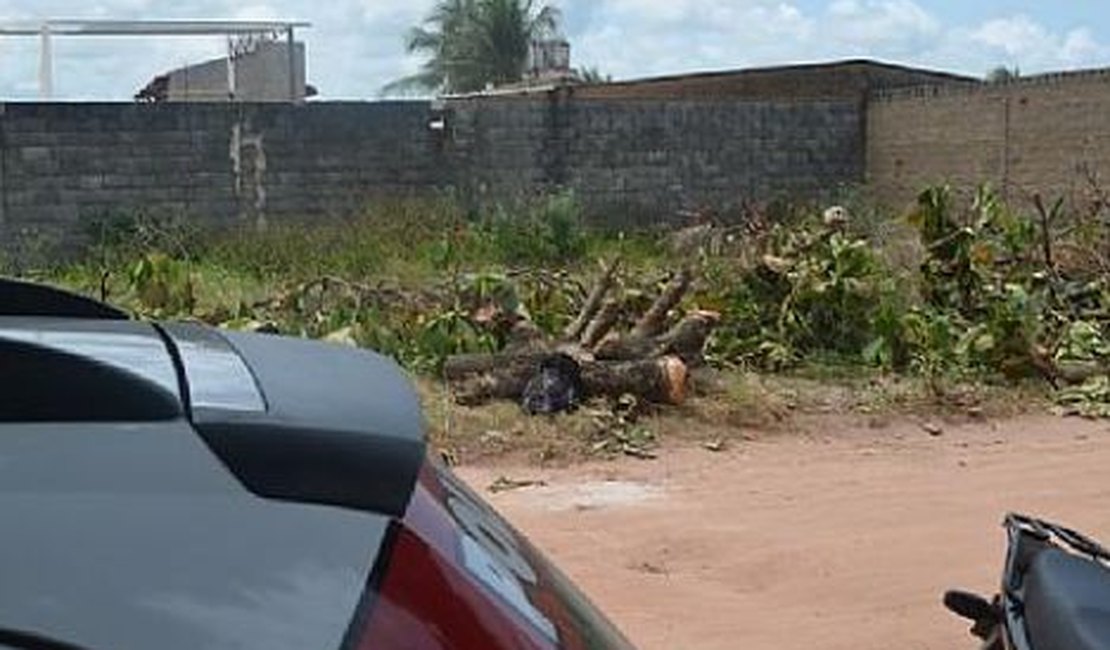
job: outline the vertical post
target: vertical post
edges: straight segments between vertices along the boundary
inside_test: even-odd
[[[235,43],[236,35],[230,34],[227,37],[228,50],[227,63],[227,88],[229,101],[235,101],[237,90],[236,65],[236,53],[237,48]]]
[[[40,99],[44,101],[52,100],[53,96],[53,62],[52,43],[50,25],[44,22],[41,27],[40,46],[39,91]]]
[[[297,72],[297,60],[294,27],[291,25],[287,27],[286,33],[288,54],[289,94],[289,99],[291,103],[296,103],[300,99],[298,91]]]
[[[1009,202],[1011,197],[1011,147],[1012,113],[1011,97],[1008,92],[1004,98],[1004,117],[1003,132],[1002,161],[1002,184],[1003,200]]]

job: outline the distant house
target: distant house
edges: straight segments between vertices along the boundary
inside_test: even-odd
[[[316,89],[305,83],[306,51],[303,43],[295,43],[291,60],[288,43],[277,41],[257,41],[243,48],[232,56],[219,58],[174,70],[156,77],[135,95],[136,102],[278,102],[301,101],[317,94]]]
[[[980,79],[946,72],[863,59],[853,59],[824,63],[800,64],[662,76],[586,86],[576,89],[576,96],[583,98],[636,99],[741,99],[769,100],[861,98],[874,91],[916,86],[974,85],[981,83]]]
[[[781,101],[858,98],[862,102],[872,92],[908,87],[959,86],[974,86],[982,83],[981,79],[940,71],[906,66],[865,59],[852,59],[823,63],[813,63],[678,74],[601,83],[582,84],[572,75],[568,78],[555,74],[535,75],[523,83],[465,95],[525,96],[567,89],[577,99],[731,100]]]

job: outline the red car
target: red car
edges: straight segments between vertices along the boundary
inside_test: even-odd
[[[102,304],[44,287],[0,280],[0,515],[6,523],[0,539],[0,647],[34,650],[441,650],[624,650],[632,647],[571,583],[448,469],[428,458],[419,400],[399,368],[379,355],[326,344],[265,335],[224,332],[193,324],[137,322]]]

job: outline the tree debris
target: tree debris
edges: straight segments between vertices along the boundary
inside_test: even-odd
[[[551,414],[575,409],[582,400],[601,397],[618,398],[627,394],[654,403],[678,405],[684,402],[690,390],[690,369],[703,365],[705,344],[721,317],[713,311],[693,311],[678,319],[674,313],[693,284],[694,274],[686,268],[676,274],[624,336],[615,332],[627,305],[620,298],[610,296],[618,284],[619,260],[602,266],[602,274],[559,340],[545,341],[537,328],[521,315],[510,331],[510,345],[502,353],[458,355],[447,358],[442,373],[453,388],[458,404],[474,406],[493,400],[516,400],[529,414]]]

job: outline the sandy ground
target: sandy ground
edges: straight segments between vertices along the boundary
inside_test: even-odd
[[[873,649],[934,650],[975,647],[963,624],[938,605],[942,591],[955,585],[991,592],[999,577],[1005,541],[999,523],[1008,510],[1049,517],[1110,541],[1110,424],[1043,417],[949,427],[936,437],[911,420],[878,429],[836,418],[809,423],[810,434],[783,436],[734,446],[721,454],[698,448],[667,449],[656,462],[625,460],[552,470],[506,465],[460,468],[460,473],[565,569],[643,650],[790,649],[860,650]],[[484,489],[499,477],[544,480],[548,485],[493,494]]]

